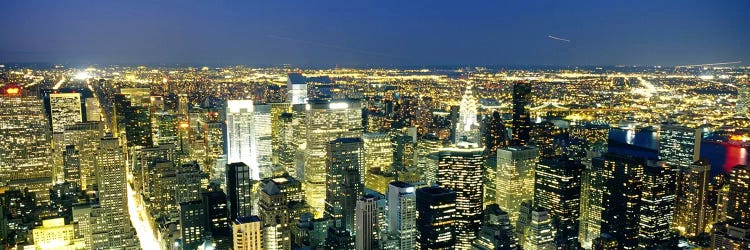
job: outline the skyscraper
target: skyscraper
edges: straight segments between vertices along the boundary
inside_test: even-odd
[[[379,197],[367,194],[357,200],[355,208],[355,220],[356,224],[355,237],[355,249],[362,250],[368,250],[379,249],[380,245],[380,218],[378,204]]]
[[[661,162],[656,164],[649,162],[644,168],[640,210],[639,215],[639,249],[667,249],[676,247],[677,243],[676,235],[672,232],[672,223],[674,207],[675,192],[673,182],[675,179],[675,173],[667,166]]]
[[[581,182],[581,174],[583,167],[581,164],[566,157],[557,157],[555,158],[542,158],[539,164],[537,164],[535,173],[534,204],[536,206],[544,208],[548,211],[555,229],[555,244],[556,246],[568,249],[578,245],[578,225],[579,214]]]
[[[248,166],[250,170],[250,177],[256,180],[260,178],[257,162],[257,155],[253,148],[254,135],[253,130],[253,102],[250,100],[229,100],[227,103],[226,117],[227,131],[227,162],[232,163],[241,162]]]
[[[357,199],[363,195],[363,189],[362,182],[360,178],[360,171],[364,166],[364,156],[363,141],[359,138],[340,138],[329,142],[327,147],[326,170],[326,196],[325,215],[330,221],[332,227],[342,228],[354,233],[354,217],[355,207]]]
[[[261,246],[263,242],[261,220],[256,216],[252,216],[250,217],[241,217],[232,221],[232,231],[234,250],[260,250],[265,249]]]
[[[231,246],[231,231],[227,198],[226,194],[220,190],[218,191],[207,192],[201,193],[201,201],[206,220],[205,224],[207,233],[210,233],[214,241],[218,242],[217,246],[223,246],[227,247]]]
[[[599,158],[594,158],[592,162],[595,168],[602,169],[605,179],[602,187],[597,187],[605,190],[601,202],[603,209],[601,216],[601,232],[611,235],[620,245],[624,249],[634,249],[638,248],[639,218],[641,202],[641,193],[643,189],[643,173],[646,162],[641,158],[610,153],[608,153]]]
[[[81,188],[81,173],[80,169],[81,161],[81,157],[79,152],[74,145],[68,145],[65,149],[63,156],[63,167],[64,181],[74,183]]]
[[[288,92],[287,102],[290,102],[292,104],[305,104],[307,101],[307,81],[303,75],[299,73],[288,73],[287,86]]]
[[[291,229],[295,223],[299,220],[298,216],[295,212],[293,207],[303,201],[303,193],[300,181],[288,176],[281,176],[272,178],[264,179],[262,183],[262,188],[260,192],[259,213],[263,228],[264,242],[264,249],[291,249]]]
[[[388,215],[389,241],[393,241],[396,249],[409,250],[414,250],[417,248],[416,213],[416,202],[415,187],[407,183],[396,181],[389,184],[387,197],[388,201]]]
[[[546,209],[538,207],[534,207],[531,212],[531,218],[529,227],[523,247],[524,250],[550,250],[555,249],[553,228],[550,215]]]
[[[477,237],[472,244],[472,249],[485,250],[515,250],[519,249],[518,240],[508,217],[508,213],[504,211],[496,204],[491,204],[484,209],[482,225]]]
[[[182,249],[197,249],[207,238],[207,225],[206,214],[200,200],[195,200],[193,201],[179,203],[180,225],[180,234],[182,241]]]
[[[230,219],[234,221],[235,219],[243,217],[251,216],[252,206],[252,200],[251,195],[252,189],[250,173],[250,167],[241,162],[228,164],[227,167],[226,185],[229,201]]]
[[[727,210],[727,220],[740,224],[746,224],[750,225],[750,166],[746,165],[739,165],[732,168],[729,179],[729,186]]]
[[[257,161],[260,178],[268,178],[273,176],[273,163],[272,156],[273,152],[272,141],[272,128],[271,105],[266,104],[253,105],[253,139],[252,146],[256,153],[255,154]]]
[[[193,161],[182,165],[176,169],[176,174],[175,199],[178,204],[185,202],[195,201],[199,201],[201,197],[201,186],[203,182],[207,177],[207,176],[201,169],[197,162]]]
[[[529,83],[519,82],[513,83],[512,98],[513,119],[512,122],[512,138],[511,145],[527,145],[530,141],[531,123],[529,110],[531,103],[531,86]]]
[[[93,241],[94,243],[93,248],[113,248],[132,247],[136,246],[138,241],[130,221],[127,209],[128,204],[127,195],[126,170],[124,154],[117,138],[113,138],[108,135],[101,139],[100,145],[97,151],[96,160],[96,166],[99,202],[101,209],[106,212],[102,213],[102,219],[100,224],[94,226],[102,230],[95,230]]]
[[[0,96],[0,138],[4,138],[0,142],[0,179],[7,181],[41,178],[51,178],[53,173],[49,159],[51,152],[50,144],[51,140],[50,129],[44,111],[43,101],[33,96],[28,96],[18,87],[11,86],[2,89]]]
[[[475,143],[479,143],[479,124],[477,120],[477,109],[478,103],[471,90],[472,86],[468,85],[461,100],[460,105],[459,115],[455,129],[456,133],[454,136],[454,143],[458,143],[463,141]]]
[[[426,187],[418,189],[416,193],[417,225],[417,241],[420,249],[453,249],[456,245],[456,238],[455,223],[457,219],[460,219],[456,213],[456,192],[449,189],[438,187]]]
[[[389,170],[393,161],[393,148],[389,134],[381,133],[364,133],[363,138],[365,154],[365,170],[364,168],[365,175],[368,175],[370,170],[376,170],[385,171]],[[372,188],[366,183],[367,188]]]
[[[485,153],[487,156],[494,157],[497,155],[497,150],[507,145],[508,141],[509,142],[507,129],[504,124],[504,121],[500,115],[499,111],[494,111],[489,118],[485,119],[483,133],[483,140],[485,148]]]
[[[705,231],[707,225],[711,220],[707,211],[707,195],[709,183],[710,164],[706,161],[697,161],[688,168],[681,170],[678,176],[677,182],[674,223],[675,228],[680,231],[681,235],[688,237],[693,237],[697,236]]]
[[[323,216],[325,208],[326,188],[326,158],[328,143],[336,139],[349,137],[354,138],[362,136],[362,127],[361,123],[362,119],[359,100],[344,100],[340,101],[316,100],[310,100],[307,106],[306,115],[306,140],[303,189],[305,190],[305,197],[308,204],[312,207],[314,216],[319,219]]]
[[[516,224],[518,218],[520,204],[524,201],[530,201],[533,199],[534,179],[535,174],[534,171],[538,156],[538,151],[536,148],[523,146],[512,146],[498,150],[497,163],[497,171],[495,175],[495,180],[490,182],[496,192],[497,201],[496,202],[501,208],[508,213],[512,224]]]
[[[50,95],[50,107],[52,130],[54,132],[64,132],[65,125],[71,125],[77,123],[83,122],[83,113],[81,109],[81,93],[55,93]]]
[[[482,156],[484,149],[477,146],[477,144],[463,142],[454,148],[449,148],[441,149],[438,170],[438,182],[441,187],[447,188],[456,192],[456,227],[457,249],[470,249],[473,240],[481,224],[481,220],[483,204],[482,187],[482,176],[484,161]]]

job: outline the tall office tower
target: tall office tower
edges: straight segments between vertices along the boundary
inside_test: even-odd
[[[416,199],[415,188],[412,184],[396,181],[389,184],[388,188],[387,201],[389,240],[392,240],[396,249],[409,250],[415,250],[417,247],[416,237],[417,239],[416,222]]]
[[[639,216],[639,249],[668,249],[677,247],[677,238],[672,231],[672,223],[674,208],[675,192],[673,182],[675,180],[673,171],[662,162],[656,164],[650,163],[645,167],[643,173],[643,184],[641,196],[641,204]]]
[[[99,122],[102,120],[101,109],[99,102],[97,98],[85,98],[86,121],[87,122]]]
[[[432,136],[427,136],[421,138],[417,145],[417,169],[421,174],[420,180],[428,185],[433,185],[437,183],[437,178],[439,154],[440,148],[443,148],[442,141]]]
[[[750,92],[747,80],[738,83],[738,89],[737,87],[738,93],[737,100],[735,110],[736,116],[743,117],[747,117],[749,113],[748,112],[748,107],[750,103]]]
[[[381,236],[380,223],[381,223],[380,216],[380,212],[378,205],[379,197],[370,194],[366,194],[357,200],[355,208],[355,220],[356,224],[355,233],[355,249],[362,250],[370,250],[379,249],[380,245],[379,241]]]
[[[231,232],[227,199],[226,194],[220,190],[218,191],[207,192],[201,193],[201,199],[203,210],[205,212],[206,222],[205,221],[206,231],[210,233],[212,237],[217,243],[217,248],[222,249],[231,247]]]
[[[149,147],[153,146],[153,141],[151,127],[151,118],[149,109],[147,107],[131,106],[124,115],[125,121],[125,130],[128,146],[134,146]]]
[[[252,206],[252,189],[250,171],[250,167],[241,162],[237,162],[228,164],[226,172],[227,175],[226,186],[229,199],[230,220],[234,220],[241,217],[251,216]]]
[[[50,146],[51,138],[49,126],[44,112],[42,100],[31,96],[25,96],[20,87],[5,87],[0,94],[0,138],[4,138],[0,142],[0,180],[6,181],[21,180],[52,177],[52,167],[49,161],[51,150]]]
[[[527,145],[530,141],[531,124],[529,108],[531,104],[531,86],[529,83],[519,82],[513,83],[512,98],[512,107],[513,111],[512,128],[512,136],[511,145]]]
[[[682,170],[678,173],[677,186],[675,197],[674,225],[677,230],[679,230],[681,235],[692,238],[704,232],[710,220],[712,221],[707,213],[707,195],[709,182],[710,164],[706,161],[697,161],[688,168]]]
[[[746,165],[739,165],[732,168],[729,179],[729,189],[727,197],[728,197],[727,210],[726,216],[728,221],[733,222],[731,223],[750,225],[750,166]]]
[[[420,249],[453,249],[456,245],[456,220],[462,219],[457,214],[456,206],[457,193],[449,189],[438,187],[425,187],[416,190],[417,227],[417,242]]]
[[[293,104],[305,104],[307,101],[307,92],[308,94],[306,79],[302,74],[298,73],[289,73],[287,83],[287,102]]]
[[[128,204],[127,191],[125,157],[119,144],[119,139],[107,135],[101,139],[96,158],[96,172],[98,188],[99,203],[102,210],[107,212],[102,213],[102,217],[101,224],[96,226],[103,231],[94,231],[94,248],[98,249],[103,248],[124,248],[137,246],[138,242],[135,232],[131,224],[127,208]]]
[[[64,181],[66,182],[75,183],[76,186],[81,187],[81,173],[80,169],[81,163],[81,156],[79,152],[74,145],[67,145],[63,154],[63,163]]]
[[[483,133],[483,141],[485,148],[485,155],[492,157],[496,156],[499,148],[505,147],[509,142],[507,129],[504,124],[504,121],[498,111],[494,111],[489,118],[485,119]]]
[[[508,213],[504,211],[496,204],[491,204],[486,207],[483,213],[483,219],[481,227],[477,237],[472,244],[472,249],[483,250],[515,250],[519,249],[518,241],[508,216]]]
[[[259,179],[259,170],[256,163],[257,158],[253,149],[254,136],[253,129],[253,104],[252,100],[229,100],[227,103],[226,117],[227,131],[227,162],[232,163],[241,162],[250,167],[250,173],[253,179]]]
[[[534,208],[531,200],[521,202],[519,209],[519,216],[514,229],[516,237],[519,239],[519,246],[523,246],[526,239],[526,234],[531,224],[532,216],[532,211]]]
[[[223,134],[224,126],[223,122],[206,122],[203,127],[204,135],[203,137],[205,141],[206,147],[207,158],[205,164],[204,164],[208,172],[212,174],[214,169],[220,168],[218,164],[217,164],[220,157],[225,154],[224,151],[224,141]]]
[[[330,142],[338,138],[344,138],[349,137],[353,138],[362,136],[361,112],[359,100],[327,101],[329,100],[310,100],[306,112],[306,140],[303,189],[306,191],[305,196],[308,204],[312,207],[315,218],[321,218],[325,209],[326,187],[326,150]]]
[[[589,204],[595,206],[600,206],[604,209],[601,214],[601,233],[606,233],[612,236],[620,245],[621,249],[636,249],[638,246],[639,218],[641,201],[641,194],[643,187],[643,174],[645,162],[642,158],[611,153],[607,153],[600,157],[592,159],[592,164],[595,169],[600,169],[604,177],[603,186],[594,188],[604,189],[603,196],[599,204]]]
[[[262,183],[262,189],[260,192],[260,203],[259,215],[263,229],[264,249],[291,249],[291,228],[299,219],[294,207],[303,201],[303,193],[300,182],[293,178],[288,176],[283,176],[272,178],[264,179]]]
[[[201,169],[197,162],[193,161],[182,165],[177,169],[176,174],[175,199],[177,204],[185,202],[200,200],[202,184],[207,181],[207,176]]]
[[[554,235],[551,217],[546,209],[538,207],[536,207],[531,210],[531,218],[528,231],[525,236],[523,247],[524,250],[550,250],[555,249],[554,239]]]
[[[586,157],[580,161],[586,167],[582,175],[581,192],[579,228],[579,240],[583,248],[591,248],[594,239],[600,236],[601,216],[603,209],[601,201],[603,196],[604,189],[600,188],[604,186],[604,178],[602,166],[592,166],[592,159],[601,156],[601,153],[596,151],[588,151]]]
[[[91,249],[92,247],[91,215],[92,209],[92,205],[88,203],[84,203],[82,204],[75,204],[72,209],[72,221],[71,221],[74,226],[75,238],[79,238],[83,239],[83,249]]]
[[[279,116],[278,123],[278,142],[273,144],[278,147],[273,151],[277,158],[277,161],[290,176],[297,177],[295,158],[296,150],[299,147],[296,143],[296,139],[294,136],[294,130],[293,123],[294,121],[292,113],[283,113]]]
[[[56,93],[54,94],[50,94],[50,108],[52,127],[53,132],[64,132],[65,125],[71,125],[77,123],[83,122],[83,114],[81,108],[81,93]]]
[[[327,175],[326,180],[326,194],[325,217],[329,219],[332,227],[348,230],[350,232],[354,232],[354,216],[356,200],[363,195],[363,188],[360,176],[360,171],[364,166],[364,155],[363,142],[361,138],[340,138],[330,142],[327,147],[326,170]]]
[[[272,129],[271,106],[267,104],[253,105],[253,147],[255,151],[255,156],[257,159],[258,169],[260,170],[259,177],[262,178],[269,178],[273,176],[272,143]]]
[[[34,241],[33,247],[37,249],[74,249],[79,248],[84,244],[83,239],[76,239],[75,237],[74,226],[70,224],[65,224],[65,218],[55,218],[53,219],[46,219],[42,221],[42,226],[34,228],[32,232],[33,241]]]
[[[184,117],[187,117],[188,115],[190,103],[188,99],[188,95],[184,93],[180,93],[178,96],[178,112],[176,112]]]
[[[581,174],[584,166],[577,162],[566,157],[558,157],[554,158],[542,158],[539,164],[536,165],[534,196],[534,205],[540,207],[544,208],[548,211],[555,229],[555,245],[565,249],[570,249],[578,245],[579,214],[581,183]]]
[[[441,187],[447,188],[456,192],[456,237],[457,241],[456,245],[457,249],[470,249],[471,245],[481,224],[483,201],[482,173],[484,161],[483,156],[484,148],[477,147],[477,144],[469,143],[464,143],[459,144],[454,148],[449,148],[441,149],[440,154],[438,172],[438,182]]]
[[[153,125],[155,134],[152,136],[155,138],[154,143],[156,145],[172,144],[179,145],[178,132],[178,127],[179,119],[177,115],[166,112],[158,112],[153,114],[153,121],[155,124]]]
[[[393,162],[392,164],[393,170],[402,175],[406,173],[412,173],[416,171],[417,157],[417,141],[416,128],[407,128],[407,133],[403,134],[399,133],[392,138],[393,158]]]
[[[456,133],[454,143],[464,142],[478,143],[479,129],[479,124],[477,120],[477,109],[478,103],[471,90],[472,86],[468,85],[461,100],[460,105],[459,115],[455,129]]]
[[[277,102],[273,103],[269,103],[270,109],[271,129],[271,133],[274,157],[274,163],[277,163],[278,156],[277,151],[281,144],[281,139],[282,135],[281,133],[282,119],[282,115],[287,114],[291,115],[291,104],[282,102]]]
[[[182,249],[196,249],[203,243],[207,236],[206,214],[200,200],[195,200],[193,201],[179,203],[180,232]]]
[[[513,146],[505,148],[498,149],[497,160],[497,170],[494,181],[490,182],[496,193],[497,200],[496,202],[502,209],[508,213],[512,224],[516,224],[519,216],[519,210],[520,204],[524,201],[529,201],[533,199],[534,178],[535,174],[534,171],[538,156],[538,151],[536,148],[523,146]]]
[[[702,133],[700,128],[689,128],[676,125],[666,124],[661,126],[659,134],[659,160],[664,162],[672,169],[676,171],[683,169],[689,169],[694,162],[699,160],[700,150],[700,146],[702,138]]]
[[[80,168],[79,166],[81,180],[80,183],[82,189],[84,190],[95,183],[95,155],[102,136],[103,122],[86,122],[67,126],[65,127],[64,138],[64,145],[74,145],[80,156]]]
[[[261,220],[256,216],[251,216],[249,217],[241,217],[232,221],[232,226],[233,246],[234,244],[233,250],[261,250],[263,249]]]
[[[365,155],[365,175],[368,175],[370,170],[389,171],[393,162],[394,151],[390,136],[384,133],[364,133],[363,136]],[[367,188],[372,188],[366,183]]]
[[[154,216],[155,217],[177,217],[179,208],[179,204],[176,200],[176,167],[174,163],[165,159],[160,159],[152,160],[149,166],[153,173],[149,178],[145,186],[144,192],[146,199],[152,201],[146,205]]]

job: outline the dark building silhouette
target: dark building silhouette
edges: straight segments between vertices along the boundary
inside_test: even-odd
[[[227,164],[226,175],[226,186],[228,193],[229,202],[230,220],[233,221],[238,218],[252,216],[251,212],[252,200],[251,195],[252,189],[250,171],[249,166],[241,162]]]
[[[513,84],[512,103],[512,109],[513,113],[512,126],[512,138],[511,145],[527,145],[530,141],[531,123],[529,109],[531,102],[531,85],[523,82],[517,82]]]
[[[420,249],[454,249],[456,242],[455,226],[456,208],[456,192],[449,189],[438,187],[427,187],[416,190],[416,207],[418,214],[416,222],[418,234],[417,235],[417,240]]]

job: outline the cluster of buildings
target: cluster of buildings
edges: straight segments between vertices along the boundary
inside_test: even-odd
[[[45,77],[66,71],[3,70],[0,112],[0,238],[6,249],[515,249],[741,249],[750,248],[750,167],[741,162],[747,155],[728,156],[731,166],[718,165],[706,158],[705,148],[746,148],[747,95],[740,90],[729,118],[723,110],[707,115],[711,121],[691,121],[690,109],[672,113],[674,119],[661,119],[667,114],[650,111],[679,101],[659,97],[676,77],[653,71],[665,79],[658,89],[640,76],[573,72],[549,73],[489,73],[482,69],[462,69],[452,74],[404,70],[322,70],[314,74],[295,73],[288,69],[152,69],[142,67],[124,70],[88,70],[99,75],[67,81],[68,88],[44,82]],[[555,87],[579,89],[578,83],[560,87],[573,78],[607,86],[607,91],[581,90],[595,95],[577,100],[548,93]],[[617,96],[634,89],[633,84],[643,84],[651,96],[636,91],[628,99]]]

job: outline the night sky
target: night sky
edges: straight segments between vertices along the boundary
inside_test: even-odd
[[[750,62],[750,1],[414,1],[254,1],[63,1],[3,1],[0,5],[0,63],[124,64],[263,65],[286,64],[316,66],[332,66],[518,65],[677,65],[734,61]]]

